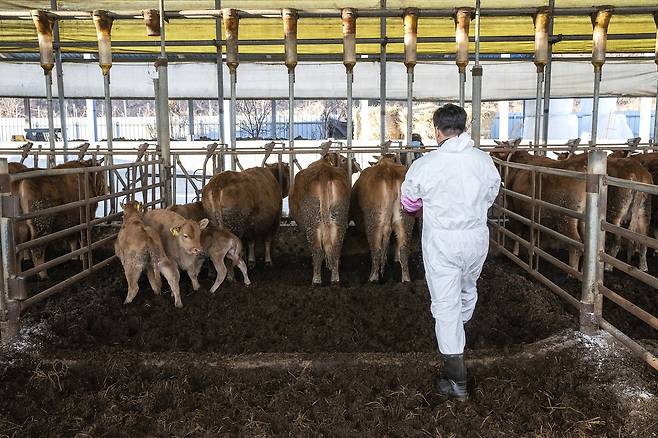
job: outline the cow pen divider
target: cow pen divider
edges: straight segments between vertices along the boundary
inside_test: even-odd
[[[0,334],[4,343],[18,333],[20,314],[31,306],[66,288],[111,264],[117,258],[114,254],[100,261],[94,261],[94,250],[109,245],[116,239],[117,233],[113,232],[94,241],[93,230],[103,224],[120,219],[122,214],[103,207],[101,216],[96,218],[91,206],[125,197],[129,199],[140,198],[146,207],[162,206],[164,183],[157,172],[162,163],[161,159],[145,159],[126,164],[60,169],[41,169],[8,175],[7,158],[0,158],[0,232],[2,243],[2,289],[0,293]],[[18,198],[10,192],[10,183],[36,178],[61,176],[76,175],[78,182],[78,200],[62,205],[58,205],[27,213],[21,213]],[[42,218],[77,209],[79,213],[79,223],[26,242],[17,243],[15,237],[16,223],[30,219]],[[36,266],[23,270],[21,261],[23,252],[72,236],[79,234],[80,247]],[[82,261],[82,270],[61,281],[46,283],[46,288],[28,297],[27,279],[43,271],[78,258]],[[127,180],[123,188],[109,193],[92,193],[89,180],[94,177],[93,184],[102,172],[106,183],[110,172],[115,172],[126,170]]]
[[[513,191],[510,187],[503,186],[494,205],[488,222],[492,231],[491,244],[500,252],[579,311],[581,330],[586,333],[592,333],[599,329],[607,331],[635,354],[658,371],[658,359],[644,347],[605,320],[602,313],[603,299],[607,299],[658,331],[658,318],[636,305],[613,290],[605,281],[604,268],[606,264],[657,290],[658,279],[652,275],[609,255],[605,249],[606,233],[617,235],[636,246],[643,244],[658,251],[658,240],[609,223],[606,217],[608,187],[618,187],[646,193],[652,196],[658,196],[658,186],[631,181],[607,176],[607,162],[605,146],[590,148],[587,172],[582,172],[517,163],[494,158],[504,182],[511,169],[531,173],[530,195]],[[577,211],[542,200],[542,175],[552,175],[582,181],[586,188],[587,203],[585,212]],[[565,236],[542,223],[542,212],[548,209],[559,215],[577,219],[584,230],[581,242]],[[558,241],[582,254],[582,268],[576,269],[540,247],[542,235],[551,240]],[[540,272],[540,260],[544,260],[560,271],[581,283],[580,299],[553,281],[546,272]],[[520,200],[529,207],[530,214],[525,217],[509,206],[510,199]],[[509,226],[512,220],[522,224],[529,238],[516,234]],[[508,248],[509,243],[517,245],[525,250],[527,257]],[[624,149],[621,145],[610,149]],[[506,149],[511,152],[517,149]]]

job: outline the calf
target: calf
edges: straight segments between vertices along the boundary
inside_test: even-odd
[[[165,276],[174,296],[176,308],[182,307],[179,286],[179,272],[176,266],[167,256],[159,236],[155,230],[143,223],[143,206],[138,202],[134,201],[123,205],[123,223],[115,242],[115,252],[122,264],[128,285],[128,291],[124,304],[130,304],[138,293],[138,281],[142,272],[146,270],[148,280],[155,294],[159,295],[161,291],[161,274]]]
[[[144,223],[154,229],[159,235],[162,241],[167,256],[180,268],[186,271],[191,280],[194,291],[198,290],[200,286],[197,277],[198,273],[197,268],[197,258],[202,254],[201,232],[208,224],[208,219],[203,219],[199,222],[187,219],[182,216],[172,211],[159,209],[147,211],[144,216]]]
[[[248,276],[247,267],[242,257],[243,251],[243,247],[239,238],[226,229],[210,224],[201,231],[201,239],[204,255],[197,258],[194,270],[198,274],[206,257],[205,256],[209,257],[213,264],[217,273],[215,282],[209,291],[213,293],[220,287],[227,275],[228,271],[225,262],[225,258],[229,258],[232,263],[231,267],[236,266],[239,268],[243,275],[245,286],[249,286],[251,282]],[[189,204],[170,206],[168,210],[176,212],[187,219],[198,221],[205,219],[205,214],[201,201]]]
[[[396,235],[396,260],[400,263],[402,275],[402,282],[410,282],[408,265],[409,245],[414,224],[414,218],[402,212],[400,204],[400,186],[404,180],[407,168],[396,162],[396,154],[385,154],[372,166],[363,170],[352,190],[350,214],[356,225],[365,231],[370,249],[372,262],[369,281],[374,282],[384,275],[391,232]]]
[[[347,166],[347,159],[335,153],[329,153],[297,174],[294,183],[289,199],[291,215],[303,230],[312,249],[313,265],[313,285],[321,284],[321,267],[324,259],[331,273],[331,283],[339,283],[339,264],[343,240],[348,223],[348,219],[350,199],[350,187],[348,183]],[[352,170],[360,171],[358,164],[353,160]]]

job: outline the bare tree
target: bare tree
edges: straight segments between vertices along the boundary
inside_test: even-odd
[[[25,113],[24,108],[23,99],[13,98],[0,98],[0,117],[21,118],[25,117]]]
[[[236,109],[239,127],[250,138],[262,138],[266,127],[270,123],[271,105],[271,100],[239,100]]]
[[[347,116],[347,103],[343,100],[323,100],[321,101],[320,115],[319,113],[321,124],[321,138],[326,138],[329,136],[331,120],[346,120]]]

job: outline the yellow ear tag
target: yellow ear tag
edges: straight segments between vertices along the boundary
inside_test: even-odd
[[[175,228],[171,228],[170,230],[173,236],[177,236],[179,234],[179,230],[178,229],[174,227]]]
[[[136,204],[136,208],[138,212],[141,212],[143,208],[143,205],[141,203],[137,202]]]

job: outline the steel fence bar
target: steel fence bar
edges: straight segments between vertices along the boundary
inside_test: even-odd
[[[658,289],[658,279],[649,274],[641,271],[637,268],[615,258],[610,256],[606,253],[601,253],[601,260],[606,263],[612,266],[616,269],[627,274],[644,283],[654,288],[654,289]]]
[[[538,229],[545,232],[559,240],[582,251],[584,250],[584,246],[582,242],[579,242],[575,240],[565,236],[556,231],[549,228],[543,225],[537,223],[536,226]],[[494,203],[494,208],[498,209],[502,211],[511,217],[523,223],[529,227],[532,223],[529,219],[510,210],[502,207]]]
[[[607,232],[620,236],[626,239],[644,244],[658,251],[658,240],[645,235],[640,234],[625,228],[620,227],[612,224],[608,222],[602,222],[602,229]]]
[[[25,310],[31,306],[76,283],[81,280],[89,276],[92,272],[97,271],[109,265],[117,259],[117,255],[113,255],[108,258],[98,263],[90,270],[82,271],[51,287],[25,300],[20,302],[21,311]]]
[[[642,359],[653,368],[658,371],[658,358],[651,353],[645,348],[633,340],[603,318],[601,318],[599,322],[600,326],[633,352],[637,356]]]
[[[658,197],[658,186],[651,184],[642,183],[614,177],[608,176],[604,178],[606,185],[640,191],[651,194]]]
[[[603,286],[600,286],[600,290],[604,296],[618,305],[630,313],[643,321],[658,331],[658,317],[654,316],[648,312],[629,301],[607,287]]]
[[[540,273],[532,269],[519,258],[506,249],[496,244],[495,240],[491,240],[492,243],[497,246],[500,251],[535,279],[539,281],[575,308],[580,309],[580,302],[575,298]]]
[[[532,205],[543,206],[556,211],[577,219],[584,220],[586,214],[573,210],[535,198],[529,196],[512,190],[511,189],[501,188],[500,191],[505,193],[515,198],[526,202]]]

